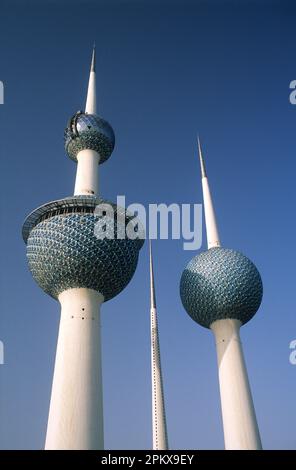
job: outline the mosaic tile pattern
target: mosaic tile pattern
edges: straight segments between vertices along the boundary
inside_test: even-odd
[[[198,323],[203,326],[209,328],[213,322],[220,319],[231,318],[240,320],[243,324],[250,320],[256,313],[261,303],[263,292],[262,280],[258,271],[254,264],[246,257],[242,254],[234,250],[222,248],[212,248],[196,256],[190,261],[182,274],[180,285],[180,294],[183,305],[188,314]]]
[[[78,112],[70,120],[64,134],[65,144],[65,149],[68,155],[72,160],[77,161],[77,154],[82,150],[88,149],[97,151],[100,156],[100,164],[106,161],[110,156],[114,148],[115,142],[115,138],[113,130],[109,123],[97,115]]]
[[[106,301],[120,293],[130,281],[136,269],[139,251],[144,243],[144,239],[111,239],[118,230],[116,221],[108,215],[102,218],[90,211],[93,203],[93,210],[98,201],[107,203],[109,202],[90,197],[72,197],[46,204],[46,209],[39,208],[29,215],[24,225],[25,229],[23,233],[27,246],[27,256],[30,270],[35,280],[44,291],[55,298],[66,289],[78,287],[91,288],[102,293]],[[125,223],[140,225],[139,220],[127,214],[123,209],[113,205],[121,217],[125,214]],[[88,204],[80,204],[86,199]]]

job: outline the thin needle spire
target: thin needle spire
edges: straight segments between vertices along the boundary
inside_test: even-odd
[[[201,170],[201,174],[202,178],[207,177],[205,165],[202,153],[200,141],[199,137],[199,135],[197,139],[198,141],[198,148],[200,163]]]
[[[208,249],[221,246],[214,208],[209,185],[206,170],[199,137],[198,138],[198,150],[200,162],[201,169],[202,183],[203,197],[205,218]]]
[[[96,51],[95,47],[95,43],[94,42],[92,55],[91,66],[91,72],[95,72],[95,61],[96,63],[95,58],[96,60],[95,51]]]
[[[151,240],[149,240],[149,250],[150,268],[150,294],[151,304],[151,308],[156,308],[156,301],[155,293],[154,276],[153,266],[152,251],[152,247]]]
[[[96,55],[95,44],[93,47],[91,62],[89,81],[88,86],[87,97],[86,101],[85,112],[89,114],[96,114],[97,109],[96,102],[96,76],[95,67],[96,59]]]
[[[151,364],[152,386],[152,417],[153,439],[153,450],[168,450],[168,443],[166,421],[164,398],[162,377],[158,329],[154,281],[152,253],[151,240],[149,240],[150,275],[150,284],[151,306],[150,310],[151,332]]]

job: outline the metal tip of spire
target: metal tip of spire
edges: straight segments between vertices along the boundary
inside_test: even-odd
[[[96,47],[94,42],[93,47],[92,55],[91,66],[91,72],[95,72],[95,66],[96,64],[95,65],[96,60],[94,59],[96,59],[95,55],[96,51]]]
[[[149,240],[149,251],[150,269],[150,288],[151,304],[151,308],[156,308],[156,301],[154,283],[154,276],[153,267],[152,248],[152,244],[150,238]]]
[[[94,43],[92,54],[91,65],[89,77],[88,88],[86,102],[85,108],[85,112],[89,114],[96,114],[96,84],[95,63],[95,45]]]
[[[199,136],[197,137],[198,145],[198,149],[200,162],[201,172],[202,178],[207,177],[205,165],[202,153],[200,141]]]

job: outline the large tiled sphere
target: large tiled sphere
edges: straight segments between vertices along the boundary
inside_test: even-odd
[[[109,300],[121,292],[130,281],[136,269],[139,251],[143,244],[143,239],[113,239],[113,234],[117,232],[117,225],[111,217],[101,217],[93,212],[89,198],[77,198],[73,197],[62,201],[56,201],[55,209],[48,204],[47,210],[42,208],[44,212],[39,221],[36,219],[34,224],[34,213],[29,216],[29,222],[33,225],[25,236],[27,247],[27,254],[30,270],[35,280],[44,291],[56,299],[61,292],[68,289],[81,287],[94,289],[104,295],[104,301]],[[126,216],[126,223],[130,222],[137,224],[137,218],[130,219]],[[83,205],[80,200],[87,200],[89,205]]]
[[[230,249],[220,248],[212,248],[207,251],[203,252],[192,259],[183,272],[180,284],[180,294],[183,305],[188,314],[198,323],[203,326],[209,328],[212,323],[217,320],[229,318],[240,320],[243,324],[250,320],[256,313],[261,303],[263,292],[262,280],[256,266],[245,256],[239,252]]]
[[[77,161],[77,154],[82,150],[88,149],[97,151],[100,156],[100,164],[106,161],[110,156],[114,148],[115,142],[115,138],[113,130],[111,126],[108,122],[97,115],[78,112],[71,118],[65,131],[65,149],[69,157],[75,161]]]

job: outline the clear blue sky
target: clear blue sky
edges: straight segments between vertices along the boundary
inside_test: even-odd
[[[296,9],[289,1],[89,1],[28,1],[4,0],[1,5],[0,28],[0,78],[5,84],[5,104],[0,106],[1,132],[1,255],[0,338],[5,344],[5,365],[0,367],[0,448],[42,449],[44,443],[59,319],[59,304],[42,292],[32,279],[27,266],[21,228],[26,214],[43,203],[72,194],[76,165],[64,155],[63,130],[70,115],[84,105],[92,43],[97,43],[98,97],[100,113],[112,124],[116,134],[116,149],[108,162],[100,167],[102,196],[115,201],[117,194],[125,194],[128,202],[201,203],[201,184],[196,152],[196,133],[201,136],[224,246],[240,250],[254,261],[261,272],[264,284],[264,301],[255,318],[242,329],[242,338],[264,448],[296,448],[295,367],[289,363],[289,342],[296,338],[295,317],[295,139],[296,107],[289,104],[289,83],[296,78],[295,37]],[[195,324],[183,310],[179,296],[179,281],[182,270],[195,252],[183,251],[182,240],[154,243],[156,285],[170,448],[223,448],[223,442],[214,340],[210,332]],[[150,367],[148,251],[145,244],[140,256],[137,272],[126,290],[102,308],[105,429],[106,449],[151,448]]]

